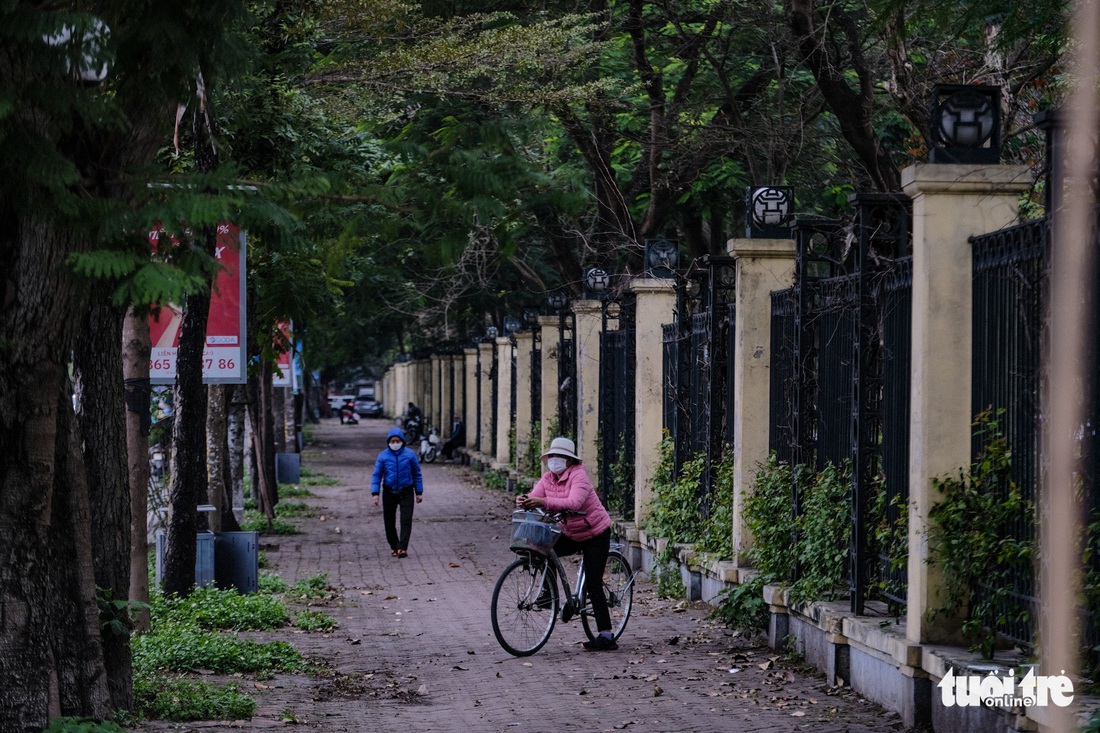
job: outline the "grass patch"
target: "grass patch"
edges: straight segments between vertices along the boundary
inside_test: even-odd
[[[53,719],[43,733],[126,733],[125,729],[113,722],[107,721],[96,721],[89,718],[64,717]]]
[[[330,616],[322,612],[310,610],[302,610],[297,616],[294,622],[294,626],[304,631],[311,632],[329,632],[334,631],[337,627],[336,621]]]
[[[316,517],[318,514],[315,508],[301,501],[295,502],[290,502],[282,501],[274,507],[277,518],[301,517]]]
[[[244,520],[241,524],[241,531],[254,531],[262,535],[293,535],[301,533],[300,529],[290,522],[276,517],[269,527],[267,518],[258,512],[245,509]]]
[[[315,497],[317,495],[301,484],[297,485],[282,484],[279,489],[279,495],[280,499],[295,498]]]
[[[316,600],[331,600],[338,595],[336,590],[329,587],[327,573],[321,573],[298,581],[288,594],[303,601]]]
[[[218,686],[202,681],[183,678],[160,677],[135,680],[134,689],[134,712],[146,718],[182,722],[198,720],[248,720],[255,714],[257,705],[253,699],[239,691],[237,684]]]
[[[288,623],[290,619],[285,602],[270,595],[260,594],[240,595],[236,589],[223,590],[210,587],[196,589],[187,597],[165,596],[157,590],[150,595],[154,625],[158,624],[187,626],[191,625],[208,630],[226,629],[231,630],[267,630],[281,627]]]
[[[268,571],[264,571],[259,573],[258,583],[259,591],[266,594],[273,594],[284,593],[289,590],[289,584],[276,574]]]
[[[304,670],[306,665],[299,651],[285,642],[270,642],[262,643],[226,635],[204,631],[194,626],[176,625],[163,625],[153,632],[133,639],[132,644],[135,678],[147,681],[156,677],[159,671],[190,672],[205,670],[223,674],[248,673],[268,677],[277,672],[292,672]]]
[[[331,486],[340,485],[340,481],[333,477],[327,475],[322,472],[312,470],[308,468],[302,468],[300,474],[301,484],[308,486]]]

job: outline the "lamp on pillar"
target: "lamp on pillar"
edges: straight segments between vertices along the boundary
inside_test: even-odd
[[[512,315],[508,315],[504,319],[503,323],[505,336],[511,337],[522,325],[519,319]]]
[[[676,243],[667,239],[662,238],[654,240],[645,240],[645,274],[650,278],[668,279],[673,278],[678,264],[678,248]]]
[[[555,290],[547,293],[547,304],[553,311],[561,311],[568,305],[569,299],[567,294],[561,290]]]
[[[585,293],[585,297],[589,299],[599,299],[607,292],[610,286],[611,277],[606,269],[598,267],[593,267],[586,271],[584,281]]]
[[[794,209],[794,195],[792,187],[780,186],[764,186],[760,187],[747,187],[746,192],[746,207],[747,215],[746,238],[788,238],[792,237],[791,226]]]
[[[491,341],[496,339],[499,333],[498,329],[495,325],[491,325],[486,328],[486,337]]]
[[[934,88],[930,113],[931,143],[929,162],[941,164],[967,163],[972,164],[999,164],[1001,148],[1000,89],[993,86],[965,85],[939,85]]]
[[[531,307],[523,308],[522,315],[523,324],[529,327],[534,327],[538,325],[539,312],[537,308]]]

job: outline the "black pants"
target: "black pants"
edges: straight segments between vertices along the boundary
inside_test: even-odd
[[[560,556],[572,555],[578,552],[583,553],[582,562],[585,573],[585,588],[587,596],[591,603],[597,631],[611,631],[611,623],[603,581],[603,576],[610,549],[611,529],[609,528],[601,534],[582,542],[571,539],[562,534],[555,543],[554,550]]]
[[[415,487],[411,486],[396,492],[384,488],[381,492],[382,496],[383,516],[387,540],[392,550],[407,550],[411,533],[415,500]],[[399,506],[401,511],[400,530],[400,537],[396,528],[396,517]]]
[[[443,458],[449,460],[452,458],[454,450],[460,445],[460,441],[448,439],[443,445],[442,452]]]

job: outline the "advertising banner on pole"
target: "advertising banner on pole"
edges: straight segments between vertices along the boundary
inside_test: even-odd
[[[297,388],[292,359],[293,354],[292,323],[280,322],[279,327],[281,335],[281,344],[275,344],[279,348],[286,346],[286,351],[278,354],[275,364],[277,370],[273,375],[273,387],[290,387],[293,391]]]
[[[207,384],[244,384],[246,380],[246,233],[230,222],[217,226],[216,256],[220,267],[214,278],[203,358],[203,382]],[[183,313],[178,305],[169,303],[161,307],[159,312],[150,317],[152,348],[150,360],[150,382],[155,385],[174,385],[176,376],[176,360]],[[150,232],[150,241],[155,249],[164,231],[159,225]]]

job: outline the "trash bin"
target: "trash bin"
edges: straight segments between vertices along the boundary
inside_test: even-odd
[[[300,454],[296,453],[276,453],[276,481],[280,484],[296,484],[300,482]]]
[[[196,541],[195,584],[201,588],[215,584],[215,536],[213,532],[197,532]],[[164,560],[167,541],[167,532],[164,528],[156,531],[155,540],[155,582],[158,586],[162,583]]]
[[[258,532],[249,531],[239,532],[219,532],[214,534],[214,577],[218,588],[236,588],[241,594],[258,592]]]

